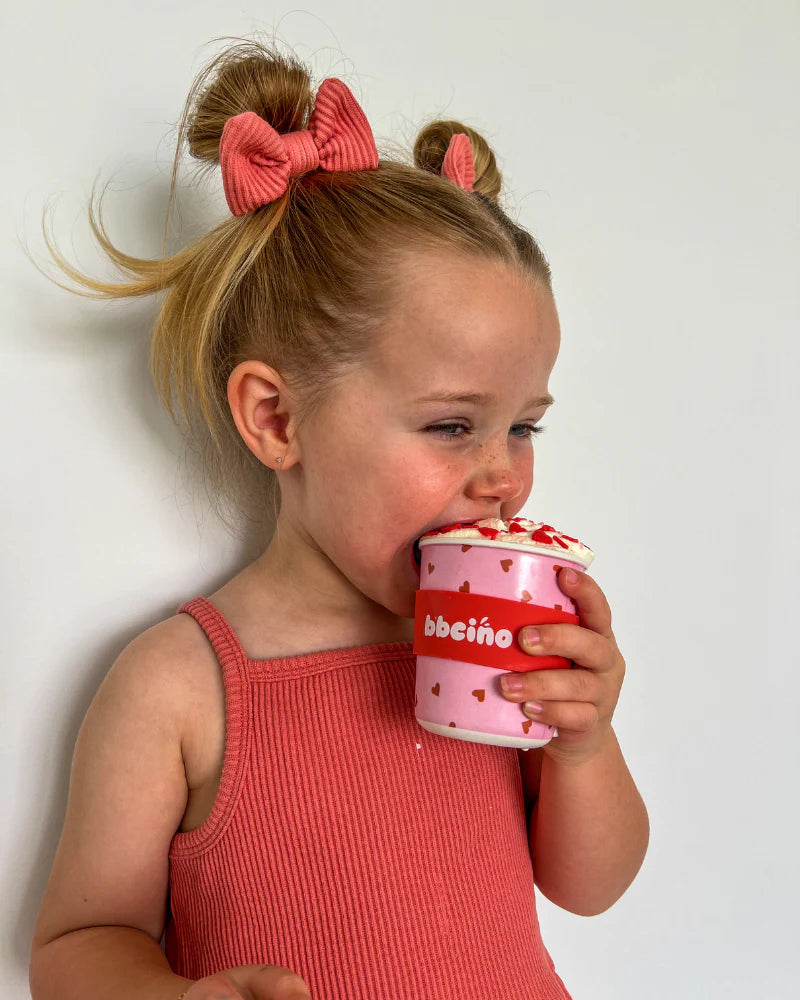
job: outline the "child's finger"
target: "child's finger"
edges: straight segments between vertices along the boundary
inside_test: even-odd
[[[560,588],[577,604],[580,621],[582,626],[610,639],[613,638],[610,607],[606,598],[596,581],[584,573],[576,572],[564,567],[559,571],[557,581]],[[574,583],[567,582],[570,573],[577,577]]]
[[[518,678],[522,681],[522,686],[516,691],[506,691],[505,686],[501,684],[501,692],[511,701],[523,702],[528,701],[569,702],[588,702],[597,703],[603,698],[604,686],[599,677],[591,671],[580,669],[546,669],[511,675],[511,679]]]
[[[564,701],[560,702],[534,702],[523,704],[522,708],[527,717],[542,724],[557,727],[561,735],[566,731],[570,731],[574,733],[587,733],[593,730],[598,724],[599,714],[597,706],[589,702],[577,702]]]
[[[600,671],[611,668],[613,662],[608,638],[586,628],[570,624],[542,624],[523,628],[519,634],[519,645],[524,652],[532,656],[559,656],[564,657],[589,670]],[[528,637],[530,628],[534,628],[539,634],[539,640],[533,643]]]

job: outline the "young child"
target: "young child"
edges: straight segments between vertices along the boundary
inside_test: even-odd
[[[30,972],[33,1000],[284,1000],[310,996],[317,1000],[552,1000],[569,996],[539,935],[534,885],[556,904],[579,915],[600,914],[623,894],[641,866],[648,840],[648,817],[610,725],[625,671],[604,593],[590,576],[560,573],[559,584],[579,607],[581,625],[548,624],[524,651],[571,657],[576,668],[507,675],[523,685],[505,695],[560,732],[546,747],[526,752],[444,738],[421,729],[414,716],[413,613],[419,581],[412,545],[427,530],[457,521],[515,517],[529,497],[533,480],[533,437],[550,402],[547,385],[561,342],[548,265],[536,242],[497,206],[502,176],[483,137],[455,121],[435,121],[415,140],[413,165],[379,157],[365,114],[343,82],[329,78],[313,93],[306,68],[257,42],[243,42],[225,49],[194,82],[181,123],[193,155],[219,165],[231,217],[175,256],[155,262],[126,257],[94,228],[109,256],[134,277],[114,286],[83,277],[55,255],[66,272],[103,297],[168,291],[153,334],[152,363],[157,386],[171,414],[173,389],[188,423],[207,428],[207,470],[219,493],[244,507],[254,495],[265,511],[279,497],[277,525],[262,555],[208,597],[197,596],[131,642],[117,658],[88,710],[77,740],[64,828],[35,931]]]

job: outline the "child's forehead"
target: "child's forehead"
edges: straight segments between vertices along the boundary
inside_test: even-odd
[[[468,354],[463,347],[452,353],[447,351],[440,339],[427,354],[419,350],[408,349],[394,361],[373,367],[367,375],[370,394],[386,403],[407,405],[422,411],[463,404],[471,408],[494,410],[512,398],[527,407],[549,406],[553,401],[547,390],[548,377],[552,366],[552,353],[532,351],[515,359],[505,355],[486,358],[473,349]]]
[[[488,369],[519,365],[527,359],[535,362],[538,354],[545,364],[560,334],[554,314],[541,309],[530,296],[511,297],[504,295],[502,289],[494,289],[441,302],[432,301],[428,308],[408,308],[394,314],[377,339],[377,354],[385,369],[399,371],[410,366],[418,370],[439,371],[455,377],[466,368],[485,374]]]
[[[377,380],[403,396],[465,391],[495,393],[508,388],[510,383],[535,381],[542,394],[546,391],[546,376],[554,364],[560,340],[557,315],[546,293],[504,266],[500,268],[444,258],[440,270],[434,270],[438,259],[429,257],[426,270],[418,259],[404,275],[415,274],[418,278],[388,317],[375,338],[370,367]]]
[[[409,264],[401,265],[398,271],[398,280],[402,293],[397,297],[396,306],[389,314],[385,328],[389,344],[401,352],[412,338],[420,348],[455,350],[459,345],[464,349],[491,349],[506,339],[535,334],[535,328],[547,321],[549,292],[503,261],[423,255]]]
[[[529,296],[535,291],[535,284],[531,278],[522,274],[518,268],[498,259],[422,251],[418,254],[406,255],[399,263],[394,275],[401,293],[400,302],[410,306],[423,301],[428,307],[452,308],[462,303],[466,305],[475,304],[487,298],[493,298],[502,293]]]

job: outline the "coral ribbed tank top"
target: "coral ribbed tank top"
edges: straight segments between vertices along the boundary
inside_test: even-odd
[[[307,982],[314,1000],[570,1000],[540,936],[517,750],[458,741],[427,732],[414,720],[415,662],[411,641],[366,645],[273,659],[249,659],[225,618],[206,598],[197,597],[178,608],[196,618],[219,658],[225,688],[226,742],[219,792],[209,817],[197,830],[175,834],[169,853],[170,904],[164,949],[173,972],[194,979],[237,965],[268,964],[290,967]]]

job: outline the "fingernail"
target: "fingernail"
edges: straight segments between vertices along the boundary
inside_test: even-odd
[[[572,585],[577,584],[578,576],[576,572],[572,570],[567,570],[565,575],[567,584]]]
[[[523,710],[528,714],[538,714],[542,713],[543,709],[542,703],[533,701],[535,702],[525,702],[523,706]]]
[[[513,692],[521,690],[523,686],[523,678],[516,675],[504,675],[500,681],[503,690],[507,692]]]
[[[538,629],[528,627],[523,630],[523,640],[531,644],[534,644],[540,641],[540,633]]]

